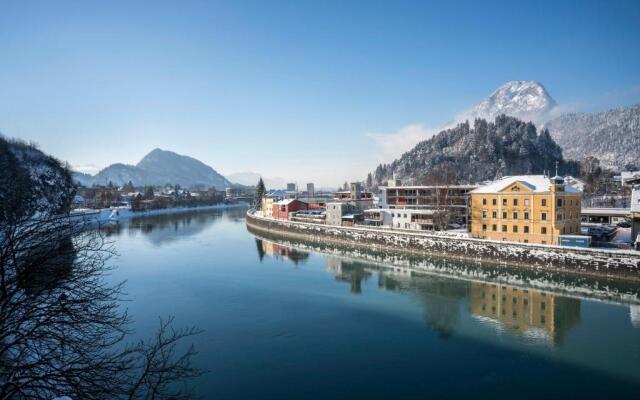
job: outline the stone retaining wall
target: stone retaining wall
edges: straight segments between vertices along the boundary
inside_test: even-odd
[[[278,220],[256,216],[250,210],[247,214],[247,224],[256,229],[291,237],[300,237],[320,241],[354,244],[379,249],[390,249],[429,255],[436,255],[459,259],[524,266],[564,272],[615,277],[640,281],[640,252],[572,248],[556,246],[510,243],[466,238],[453,238],[417,232],[405,232],[362,227],[342,227]]]

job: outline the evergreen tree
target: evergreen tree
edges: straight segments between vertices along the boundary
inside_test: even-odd
[[[153,186],[147,186],[146,188],[145,186],[144,199],[147,200],[152,200],[154,197],[154,190]]]
[[[127,193],[134,192],[135,190],[135,188],[131,180],[126,184],[124,185],[123,190]]]
[[[262,204],[262,198],[264,197],[266,189],[262,178],[260,178],[258,183],[256,187],[254,205],[256,209],[257,210],[261,210]]]

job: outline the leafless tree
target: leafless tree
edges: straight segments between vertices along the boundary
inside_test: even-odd
[[[99,229],[88,229],[87,224],[69,217],[38,213],[2,220],[0,224],[0,399],[49,399],[61,396],[79,399],[185,399],[191,396],[186,381],[204,372],[192,365],[194,348],[183,349],[182,340],[200,332],[196,328],[172,329],[173,318],[162,319],[156,335],[148,340],[126,345],[127,336],[130,332],[130,318],[122,308],[123,284],[112,284],[106,279],[109,269],[107,261],[116,251]]]

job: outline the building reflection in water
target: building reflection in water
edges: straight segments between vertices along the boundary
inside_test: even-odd
[[[256,244],[260,261],[262,261],[265,255],[266,255],[275,259],[289,261],[296,265],[306,262],[309,257],[309,253],[269,241],[256,238]]]
[[[378,274],[378,287],[389,291],[405,293],[415,298],[422,304],[425,324],[445,338],[452,336],[458,327],[465,308],[469,311],[470,315],[484,324],[490,324],[499,330],[553,344],[561,344],[567,331],[580,321],[580,300],[556,295],[552,293],[494,283],[476,282],[418,273],[409,268],[382,268],[370,263],[355,261],[326,255],[326,269],[335,277],[336,281],[349,283],[352,294],[362,293],[364,283],[374,275]],[[309,258],[309,253],[261,239],[256,239],[260,259],[266,255],[279,259],[286,259],[296,264]]]
[[[327,263],[326,264],[327,270],[333,274],[336,280],[349,283],[351,287],[351,293],[356,294],[360,294],[362,291],[362,283],[372,276],[371,272],[364,270],[368,264],[343,260],[336,257],[326,256]]]
[[[475,282],[471,282],[469,289],[469,304],[471,313],[476,316],[487,320],[496,322],[513,333],[547,339],[555,344],[562,343],[564,335],[570,328],[578,323],[580,318],[580,300],[559,296],[550,293],[504,285]]]
[[[443,338],[451,337],[454,333],[461,316],[460,301],[466,297],[466,286],[468,282],[433,276],[415,276],[410,269],[394,268],[387,270],[380,270],[378,286],[383,289],[391,291],[398,291],[410,293],[418,299],[423,306],[423,317],[426,325],[435,331]]]
[[[631,304],[633,305],[630,305],[630,313],[629,311],[630,316],[630,320],[633,327],[636,328],[640,329],[640,305],[635,304]]]

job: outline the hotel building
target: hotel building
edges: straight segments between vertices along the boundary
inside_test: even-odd
[[[506,177],[471,191],[471,202],[472,236],[476,238],[540,244],[560,244],[559,238],[563,235],[578,235],[580,231],[581,192],[570,185],[565,185],[564,179],[558,176],[551,178],[541,175],[527,175]]]

